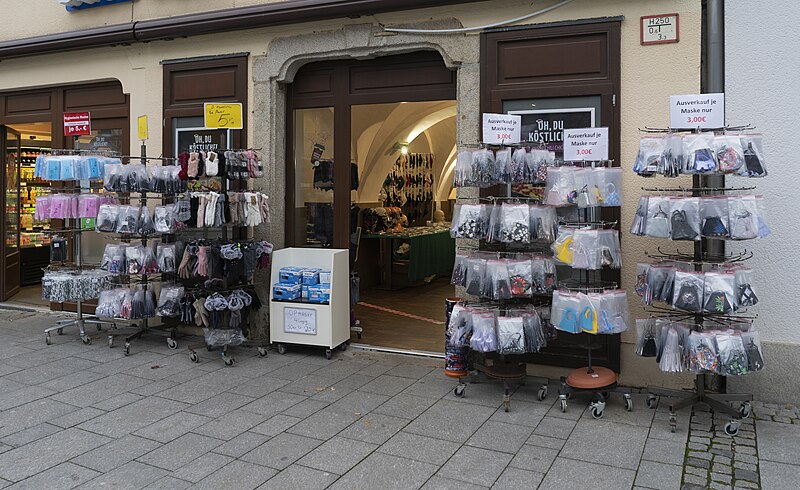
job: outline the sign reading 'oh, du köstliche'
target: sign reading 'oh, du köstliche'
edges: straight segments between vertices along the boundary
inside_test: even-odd
[[[563,135],[563,159],[566,161],[599,161],[608,159],[608,136],[609,132],[607,127],[594,128],[565,129]]]
[[[483,142],[487,144],[504,144],[519,143],[521,138],[521,115],[497,114],[483,113]]]

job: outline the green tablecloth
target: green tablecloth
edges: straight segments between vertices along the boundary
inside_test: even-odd
[[[449,229],[435,229],[431,228],[429,233],[416,231],[400,233],[370,234],[364,236],[364,238],[371,238],[392,239],[391,249],[393,254],[403,242],[408,243],[411,247],[408,255],[408,279],[412,282],[417,281],[434,274],[442,274],[451,271],[455,258],[455,240],[450,236]]]

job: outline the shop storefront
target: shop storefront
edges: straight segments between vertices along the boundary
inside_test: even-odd
[[[61,113],[73,110],[92,111],[93,130],[121,132],[119,151],[126,154],[137,147],[136,118],[149,116],[148,155],[174,156],[195,144],[232,148],[260,148],[266,174],[252,185],[270,196],[272,223],[253,232],[253,237],[271,241],[277,247],[348,248],[361,281],[360,300],[353,310],[364,332],[351,341],[395,349],[442,353],[444,348],[444,298],[456,292],[449,277],[456,248],[471,245],[451,238],[437,222],[450,220],[456,200],[472,195],[451,185],[457,151],[481,143],[481,113],[520,113],[530,139],[545,145],[560,138],[559,130],[572,127],[610,127],[610,156],[623,168],[638,147],[638,130],[666,109],[652,103],[674,94],[700,91],[700,4],[682,2],[572,2],[512,26],[460,31],[531,13],[530,2],[395,2],[374,0],[368,18],[344,2],[321,2],[311,23],[293,1],[181,17],[157,19],[134,3],[135,24],[129,24],[131,4],[92,9],[99,21],[88,21],[82,12],[48,14],[68,21],[65,31],[108,23],[106,43],[93,45],[90,36],[81,37],[80,50],[69,50],[56,31],[47,48],[22,47],[20,32],[0,36],[0,85],[6,141],[35,132],[18,124],[47,123],[50,148],[72,147],[61,135]],[[644,384],[658,369],[633,355],[634,332],[604,337],[596,352],[596,361],[621,372],[624,383]],[[71,89],[34,89],[52,94],[50,106],[23,94],[24,87],[86,84],[109,79],[120,80],[114,86],[121,96],[112,115],[95,94],[67,106]],[[681,35],[678,44],[640,45],[640,16],[680,11]],[[204,102],[242,102],[244,109],[243,130],[205,130],[202,120]],[[623,269],[609,271],[604,279],[632,288],[643,245],[623,242]],[[640,190],[633,181],[622,184],[623,208],[604,211],[603,218],[628,228]],[[529,361],[559,367],[581,365],[574,347],[558,345]],[[19,270],[12,239],[3,250],[5,297],[13,297]],[[168,2],[162,15],[181,14],[179,2]],[[14,231],[18,220],[8,216],[3,230]],[[422,31],[393,32],[386,26],[411,27]],[[268,297],[269,277],[261,279],[263,296]],[[199,2],[198,10],[215,9],[213,2]]]

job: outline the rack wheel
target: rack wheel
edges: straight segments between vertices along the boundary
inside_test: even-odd
[[[97,331],[102,331],[102,326],[101,324],[97,324],[96,327]]]
[[[280,344],[280,342],[277,346],[278,353],[282,355],[286,353],[286,348],[284,344]]]
[[[258,353],[259,357],[266,357],[267,355],[267,349],[263,347],[258,347]]]
[[[342,351],[346,351],[347,349],[347,342],[343,343],[339,346],[339,350]]]
[[[63,328],[59,328],[56,330],[58,335],[63,335]]]
[[[81,337],[82,344],[89,345],[92,343],[92,338],[87,335],[85,335]]]
[[[590,407],[590,411],[593,418],[598,419],[602,418],[604,411],[604,407],[599,403],[595,403]]]
[[[656,409],[658,407],[659,401],[658,397],[654,394],[650,393],[647,398],[647,404],[648,408],[652,409]]]
[[[674,412],[670,412],[669,417],[670,429],[672,433],[675,433],[677,428],[677,417],[675,413]]]
[[[465,395],[465,391],[466,385],[461,383],[460,383],[455,387],[454,391],[454,395],[459,398],[463,398]]]
[[[107,340],[108,346],[109,348],[113,348],[114,341],[114,337],[111,335],[109,335]]]
[[[129,356],[130,354],[130,343],[128,342],[126,342],[123,348],[123,352],[124,356]]]
[[[547,385],[542,385],[544,386],[541,386],[537,394],[537,399],[540,401],[544,401],[546,398],[548,393],[548,389]]]
[[[633,401],[631,395],[627,394],[624,395],[624,400],[626,411],[630,411],[629,412],[633,410]]]
[[[751,417],[752,415],[752,407],[750,403],[751,402],[743,402],[740,407],[739,410],[739,414],[742,419],[746,419]]]
[[[726,435],[733,437],[737,435],[739,430],[739,423],[736,421],[729,421],[724,427],[724,431]]]
[[[199,357],[196,352],[192,351],[190,355],[190,360],[194,363],[199,363]]]
[[[560,395],[560,408],[562,412],[562,413],[566,413],[567,409],[567,399],[566,395]]]
[[[503,407],[505,412],[509,412],[510,408],[510,396],[508,395],[504,395],[503,402]]]
[[[178,348],[178,344],[176,340],[172,337],[168,337],[166,340],[167,345],[169,349],[174,350]]]
[[[609,391],[601,391],[599,394],[603,401],[607,400],[609,397]]]
[[[208,344],[206,344],[207,350],[208,351],[210,352],[211,351],[215,348],[214,347]]]
[[[326,349],[325,352],[326,357],[329,361],[332,357],[332,350],[330,349]]]
[[[52,343],[51,337],[49,333],[45,335],[45,341],[46,345],[51,345]]]
[[[235,359],[231,357],[223,357],[224,362],[225,366],[230,367],[234,365],[235,363]]]

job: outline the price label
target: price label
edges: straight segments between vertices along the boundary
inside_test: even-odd
[[[284,332],[311,335],[317,335],[316,309],[286,307],[284,310]]]
[[[608,128],[603,127],[599,128],[564,129],[564,153],[563,157],[565,161],[599,161],[608,159]]]
[[[483,113],[483,142],[489,144],[504,144],[519,143],[521,138],[521,115],[497,114]]]
[[[148,139],[148,124],[146,115],[142,115],[137,118],[137,127],[138,139],[143,141]]]
[[[210,129],[243,129],[243,124],[242,103],[204,103],[204,114],[205,128]]]
[[[724,93],[677,95],[670,97],[670,126],[677,129],[714,128],[725,127],[725,108]]]
[[[70,136],[91,135],[91,125],[90,112],[67,112],[63,114],[64,136]]]

